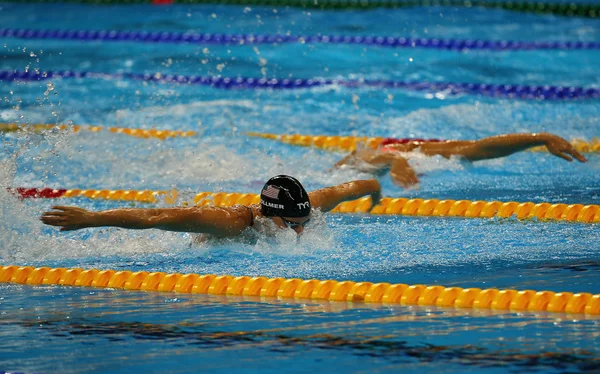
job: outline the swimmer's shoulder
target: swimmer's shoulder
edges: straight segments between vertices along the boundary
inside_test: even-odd
[[[192,207],[196,209],[200,209],[210,217],[214,217],[214,219],[224,219],[232,223],[233,226],[240,227],[245,226],[252,227],[256,218],[261,215],[260,212],[260,208],[258,204],[245,205],[239,204],[230,206],[204,205]]]
[[[218,240],[236,237],[250,229],[255,229],[254,224],[257,217],[261,217],[260,211],[260,207],[258,204],[246,205],[236,204],[236,205],[225,207],[221,207],[213,205],[197,206],[196,208],[206,209],[214,211],[220,211],[226,214],[226,219],[230,222],[232,227],[238,227],[232,232],[221,235],[202,233],[204,234],[194,235],[192,240],[193,244],[200,244],[210,240]],[[237,230],[241,230],[238,233]]]
[[[255,204],[247,205],[238,204],[230,207],[231,212],[236,215],[238,219],[242,219],[248,223],[248,227],[253,227],[255,222],[256,218],[261,216],[259,204]]]

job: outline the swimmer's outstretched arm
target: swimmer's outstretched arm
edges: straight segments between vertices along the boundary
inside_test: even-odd
[[[372,204],[371,208],[378,204],[381,198],[381,187],[379,183],[376,179],[371,179],[367,180],[359,180],[346,183],[313,191],[309,193],[309,198],[313,208],[320,208],[322,212],[327,212],[332,210],[339,204],[346,201],[357,199],[361,197],[369,195],[372,200]]]
[[[429,155],[441,155],[445,157],[458,156],[462,157],[470,161],[476,161],[480,160],[504,157],[537,146],[546,146],[549,152],[568,161],[572,161],[574,158],[581,162],[585,162],[588,160],[580,153],[566,140],[558,136],[548,133],[534,133],[530,134],[507,134],[490,137],[474,141],[453,141],[434,143],[426,143],[422,144],[420,149],[422,153]]]
[[[60,206],[53,206],[54,211],[44,212],[40,219],[46,224],[60,227],[62,232],[92,227],[117,227],[129,229],[160,229],[168,231],[202,233],[212,234],[218,236],[234,236],[240,233],[249,226],[250,217],[247,209],[207,207],[158,208],[144,209],[115,209],[95,212],[76,207]]]

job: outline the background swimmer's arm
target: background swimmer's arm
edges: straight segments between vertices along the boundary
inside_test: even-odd
[[[553,154],[568,161],[572,161],[574,157],[581,162],[587,162],[586,158],[581,154],[566,140],[553,134],[545,133],[535,133],[531,134],[508,134],[490,137],[474,141],[455,141],[436,143],[426,143],[421,146],[421,152],[428,155],[438,154],[447,157],[455,155],[460,156],[468,160],[473,161],[503,157],[537,146],[545,146]]]
[[[381,187],[379,183],[376,179],[371,179],[369,180],[359,180],[346,183],[313,191],[309,193],[310,202],[313,208],[320,208],[322,212],[327,212],[332,210],[339,204],[345,201],[353,200],[370,194],[373,203],[372,207],[378,204],[381,198]]]
[[[344,165],[349,165],[362,171],[364,171],[360,164],[363,163],[381,169],[391,166],[394,161],[398,159],[405,159],[397,153],[391,152],[381,152],[377,150],[363,150],[361,151],[354,151],[335,164],[333,168],[338,168]],[[376,171],[371,169],[369,171],[371,172]]]
[[[418,183],[419,181],[416,173],[405,158],[401,157],[396,157],[391,163],[390,171],[390,175],[394,183],[403,187],[408,188]]]
[[[339,161],[334,165],[334,168],[338,168],[344,165],[350,164],[354,163],[356,158],[358,158],[357,151],[352,151],[351,153]]]
[[[76,207],[54,206],[55,211],[45,212],[40,219],[48,225],[61,227],[61,231],[66,231],[92,227],[118,227],[130,229],[148,229],[155,228],[169,231],[203,233],[207,233],[219,236],[231,236],[239,234],[247,227],[249,222],[247,209],[239,210],[231,208],[205,207],[138,209],[117,209],[95,212]]]

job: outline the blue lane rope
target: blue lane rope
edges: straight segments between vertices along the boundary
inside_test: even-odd
[[[115,41],[120,42],[127,41],[151,43],[223,44],[228,45],[252,45],[282,43],[308,43],[349,44],[404,48],[424,48],[461,51],[468,50],[506,51],[511,50],[521,51],[526,50],[585,50],[600,49],[600,42],[564,41],[533,42],[519,41],[500,41],[414,38],[375,36],[314,35],[300,36],[288,35],[218,34],[212,33],[164,32],[128,31],[102,30],[51,30],[17,29],[4,28],[0,30],[0,37],[9,37],[27,39],[50,39],[88,41]]]
[[[535,86],[500,84],[460,83],[428,82],[413,82],[382,80],[353,80],[316,78],[312,79],[287,79],[240,77],[233,78],[225,77],[189,76],[157,73],[153,74],[129,73],[112,74],[108,73],[65,71],[49,71],[45,72],[27,71],[14,71],[0,70],[0,81],[41,81],[53,78],[97,78],[142,80],[152,82],[203,85],[223,89],[273,89],[286,90],[337,85],[352,88],[365,87],[409,89],[407,90],[442,92],[452,95],[461,94],[476,94],[493,97],[546,100],[596,99],[600,98],[600,89],[579,87],[543,86]]]

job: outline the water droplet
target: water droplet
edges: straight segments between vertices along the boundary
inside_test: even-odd
[[[47,89],[44,93],[44,96],[48,96],[50,93],[51,92],[55,90],[54,86],[52,82],[48,82],[47,85]]]

